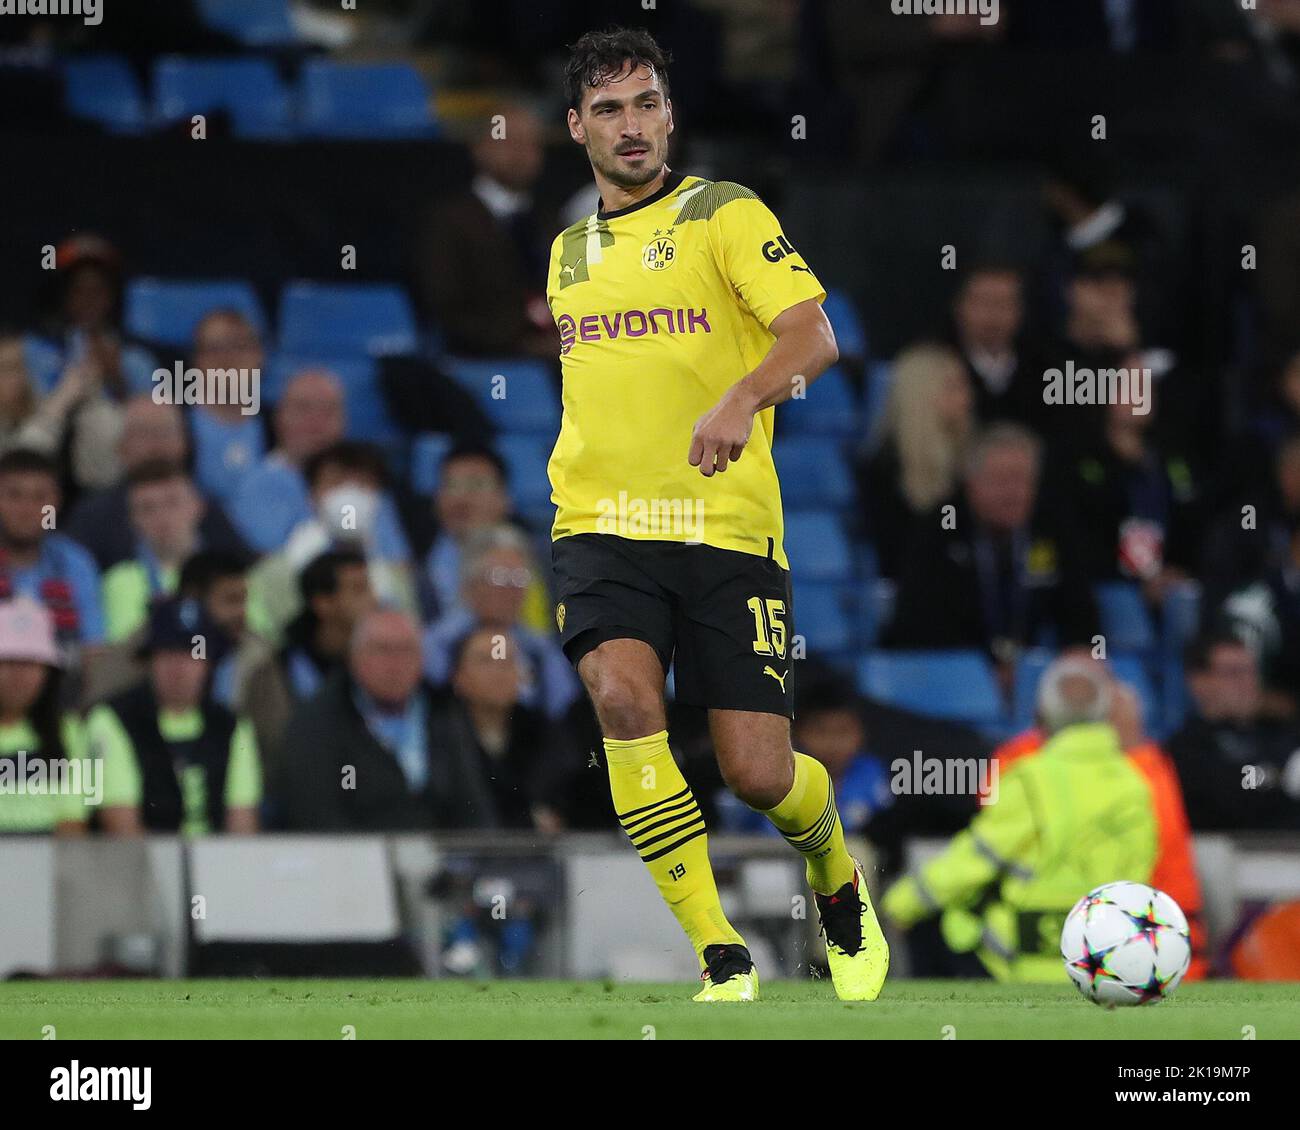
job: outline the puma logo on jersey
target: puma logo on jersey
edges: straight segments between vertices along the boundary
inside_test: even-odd
[[[788,675],[788,671],[783,674],[779,674],[769,665],[764,667],[762,674],[768,675],[775,679],[780,685],[783,693],[785,689],[784,685],[785,679]]]
[[[802,271],[808,273],[812,273],[810,268],[793,264],[790,264],[790,271]]]
[[[583,261],[583,257],[579,257],[573,264],[562,264],[561,272],[569,275],[571,280],[576,272],[578,267]]]

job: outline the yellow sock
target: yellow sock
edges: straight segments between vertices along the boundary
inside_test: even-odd
[[[795,774],[791,790],[778,805],[764,813],[793,847],[806,858],[808,880],[814,891],[821,894],[831,894],[853,879],[854,863],[846,848],[842,826],[835,806],[832,785],[826,768],[812,757],[794,752]]]
[[[702,963],[704,947],[715,944],[745,944],[722,910],[707,851],[707,838],[703,816],[669,749],[666,730],[643,738],[627,741],[604,739],[613,804],[621,825],[653,877],[663,897],[687,935]]]

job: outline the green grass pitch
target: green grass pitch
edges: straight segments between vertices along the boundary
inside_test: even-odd
[[[18,982],[0,984],[0,1039],[41,1039],[50,1024],[57,1039],[183,1038],[342,1039],[352,1029],[356,1039],[452,1038],[641,1039],[708,1038],[747,1039],[1060,1039],[1240,1039],[1248,1026],[1259,1039],[1300,1038],[1300,985],[1219,983],[1184,985],[1173,998],[1153,1006],[1107,1012],[1081,999],[1071,986],[1006,986],[980,982],[901,981],[887,985],[882,999],[869,1005],[838,1002],[828,981],[785,981],[763,986],[761,1003],[702,1006],[690,1002],[691,985],[597,982],[463,982],[441,981],[212,980],[208,981]]]

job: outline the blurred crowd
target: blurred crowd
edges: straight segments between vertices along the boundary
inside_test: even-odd
[[[421,490],[401,452],[355,436],[346,377],[322,362],[294,368],[253,415],[238,403],[160,403],[156,368],[264,370],[276,344],[246,311],[218,306],[200,312],[182,357],[128,331],[123,314],[130,251],[83,230],[62,241],[42,322],[0,329],[0,752],[42,762],[91,757],[103,772],[97,805],[53,795],[0,793],[0,831],[125,835],[153,832],[610,828],[604,773],[591,770],[599,734],[555,636],[545,521],[520,507],[503,443],[474,411],[444,421],[433,490]],[[891,850],[906,833],[953,830],[972,814],[976,798],[899,797],[889,782],[892,760],[917,748],[1011,756],[1033,742],[1032,728],[935,719],[874,694],[857,666],[870,653],[978,653],[1007,705],[1031,652],[1074,650],[1106,663],[1116,591],[1162,638],[1133,649],[1161,690],[1158,717],[1140,700],[1120,730],[1128,751],[1156,748],[1193,830],[1300,830],[1300,291],[1278,276],[1259,298],[1269,326],[1266,382],[1237,426],[1228,427],[1186,345],[1179,252],[1118,184],[1061,162],[1032,175],[1055,244],[1040,261],[964,260],[934,333],[843,377],[864,406],[842,457],[856,490],[843,527],[861,603],[878,609],[872,638],[825,650],[811,627],[799,672],[795,743],[831,768],[846,827]],[[469,179],[429,205],[410,241],[413,307],[448,355],[556,360],[559,345],[543,298],[546,255],[554,233],[595,206],[589,186],[558,209],[537,193],[546,133],[538,114],[519,100],[498,104],[512,125],[505,141],[468,137]],[[750,74],[770,106],[799,74],[835,75],[800,61],[810,23],[859,27],[839,48],[863,50],[877,24],[922,52],[951,41],[1088,42],[1100,50],[1258,51],[1283,83],[1295,51],[1300,5],[1275,0],[1248,17],[1230,4],[1073,3],[1064,24],[1011,0],[1001,25],[854,15],[848,5],[786,2],[761,22],[745,0],[700,0],[732,104]],[[1141,390],[1103,403],[1051,402],[1043,375],[1057,369],[1146,373]],[[473,70],[489,8],[445,2],[433,22],[405,24],[411,42],[453,43]],[[709,773],[704,727],[683,713],[670,728],[688,766]],[[719,787],[710,808],[719,828],[758,830]],[[576,3],[564,6],[550,34],[595,17]],[[529,46],[508,36],[494,47],[501,66]],[[912,71],[887,67],[880,77],[900,97]],[[823,546],[790,543],[791,561],[816,558]],[[532,28],[536,14],[519,14],[492,27]],[[1171,613],[1192,593],[1190,624]]]

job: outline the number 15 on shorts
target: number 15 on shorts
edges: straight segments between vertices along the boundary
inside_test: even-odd
[[[754,652],[759,655],[772,656],[783,659],[786,653],[786,628],[784,620],[786,608],[784,600],[754,596],[747,601],[747,605],[754,619],[756,635],[753,644]]]

